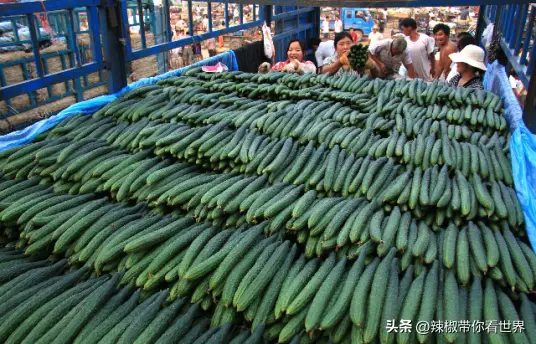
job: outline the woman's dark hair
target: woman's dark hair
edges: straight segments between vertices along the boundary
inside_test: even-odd
[[[437,24],[433,29],[433,33],[435,34],[439,31],[443,31],[445,35],[449,36],[450,34],[450,27],[445,24],[439,23],[441,24]]]
[[[310,48],[312,48],[316,45],[317,46],[319,46],[322,41],[321,40],[321,39],[317,37],[314,37],[309,40],[309,44]]]
[[[339,41],[345,38],[347,38],[353,41],[351,34],[345,31],[338,33],[335,35],[334,42],[334,46],[336,47]]]
[[[464,37],[469,37],[474,38],[474,36],[470,33],[466,31],[462,32],[456,34],[457,39],[460,39]]]
[[[303,42],[301,40],[297,39],[291,39],[288,44],[286,52],[287,50],[287,53],[290,49],[291,44],[295,42],[298,42],[302,51],[304,54],[305,56],[305,46]]]
[[[410,27],[414,29],[412,30],[416,30],[417,28],[417,24],[415,20],[411,18],[405,18],[400,22],[400,26],[403,27]]]
[[[477,44],[475,38],[472,36],[463,36],[457,41],[457,45],[458,51],[460,51],[468,45],[475,45]]]

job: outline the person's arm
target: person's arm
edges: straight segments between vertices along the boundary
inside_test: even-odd
[[[434,76],[435,78],[435,63],[436,65],[434,50],[435,43],[434,39],[430,37],[429,40],[428,48],[430,64],[431,68],[430,72],[433,78]]]
[[[450,57],[451,52],[452,53],[455,53],[457,49],[456,49],[453,47],[449,49],[446,55],[446,63],[447,67],[445,69],[445,63],[442,63],[442,68],[444,69],[445,77],[445,78],[450,74],[451,70],[452,61]]]
[[[414,79],[415,77],[415,71],[412,63],[408,64],[404,64],[405,68],[407,69],[409,78]]]
[[[443,65],[443,61],[440,60],[438,68],[439,69],[435,71],[435,75],[434,79],[439,79],[445,70],[444,69]],[[434,69],[433,65],[432,68],[433,69]]]
[[[319,70],[322,70],[323,65],[324,61],[324,58],[321,50],[319,45],[319,47],[315,53],[315,56],[316,60]]]
[[[339,57],[338,59],[336,59],[334,63],[328,65],[324,64],[321,71],[322,74],[328,73],[333,74],[337,72],[343,65]]]
[[[301,62],[300,65],[301,69],[306,73],[316,74],[316,67],[313,62],[309,61],[303,61],[305,62]]]
[[[378,69],[385,73],[386,67],[384,63],[375,55],[369,52],[369,57],[375,62],[378,67]]]

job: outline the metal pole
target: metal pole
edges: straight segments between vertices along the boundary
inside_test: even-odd
[[[479,12],[476,30],[476,37],[475,37],[478,44],[482,43],[481,42],[482,36],[483,30],[484,32],[485,20],[484,21],[485,15],[486,7],[487,6],[483,5],[479,7]]]
[[[504,5],[498,5],[497,8],[496,15],[494,23],[493,37],[496,37],[498,31],[501,24],[502,13],[503,11]]]
[[[108,89],[109,93],[115,93],[117,92],[127,85],[127,73],[124,46],[121,42],[121,28],[118,10],[118,7],[99,7],[100,18],[105,18],[105,20],[101,20],[101,31],[103,35],[104,47],[104,59],[107,75]],[[119,3],[118,6],[125,6],[125,3]]]
[[[532,73],[530,78],[529,85],[527,93],[525,107],[524,105],[523,119],[526,125],[532,133],[536,133],[536,68]]]
[[[272,18],[273,6],[271,5],[268,5],[264,6],[264,19],[265,21],[267,26],[270,26],[271,24]]]
[[[154,14],[155,20],[155,42],[157,45],[165,42],[164,36],[167,31],[166,16],[166,11],[161,4],[159,4],[154,6],[155,16]],[[167,53],[161,53],[156,55],[157,61],[157,66],[158,74],[162,74],[167,72],[168,68],[167,57]]]

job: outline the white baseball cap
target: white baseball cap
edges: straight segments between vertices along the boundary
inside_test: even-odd
[[[449,55],[452,61],[458,63],[458,62],[465,63],[481,70],[486,71],[487,69],[484,63],[484,59],[485,53],[483,49],[475,45],[467,45],[462,51],[458,53],[454,53]]]

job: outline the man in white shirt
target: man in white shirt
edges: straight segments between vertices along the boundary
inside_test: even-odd
[[[372,29],[372,33],[370,33],[368,37],[369,39],[369,45],[371,45],[383,39],[383,35],[379,32],[378,31],[379,27],[376,25],[374,25]]]
[[[324,21],[322,23],[322,32],[324,36],[324,38],[329,38],[329,24],[330,26],[329,18],[330,17],[326,16]]]
[[[208,15],[204,15],[204,17],[202,23],[203,30],[204,32],[208,32],[209,22]]]
[[[319,45],[317,51],[316,49],[315,55],[317,63],[317,65],[320,69],[322,67],[324,63],[324,59],[325,59],[334,55],[335,55],[335,50],[334,41],[332,40],[328,40],[324,39]]]
[[[386,22],[387,24],[388,14],[387,8],[385,8],[382,10],[381,11],[383,18],[384,22],[385,20],[385,24]]]
[[[340,19],[339,15],[337,15],[336,18],[334,25],[334,31],[335,33],[339,33],[342,32],[343,28],[343,24],[341,20]]]
[[[416,78],[420,78],[427,82],[432,82],[435,72],[435,60],[434,51],[435,43],[434,39],[424,34],[417,33],[417,25],[415,20],[411,18],[406,18],[401,21],[401,27],[406,39],[408,45],[407,49],[415,71]]]

